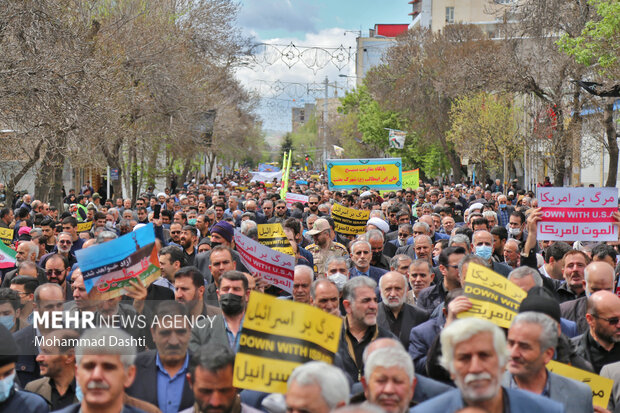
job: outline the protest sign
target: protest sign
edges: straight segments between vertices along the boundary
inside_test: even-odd
[[[258,167],[258,171],[261,172],[277,172],[281,169],[275,166],[263,163],[260,163]]]
[[[538,240],[591,241],[618,241],[618,228],[614,225],[613,213],[618,209],[618,188],[565,188],[543,187],[537,189],[537,197],[539,205],[542,209],[542,220],[538,223],[537,236]]]
[[[5,245],[11,245],[13,241],[14,235],[14,230],[9,228],[0,228],[0,238]]]
[[[403,183],[402,188],[405,189],[417,189],[419,186],[419,169],[414,169],[416,170],[405,171],[402,173],[403,179]]]
[[[87,222],[81,222],[77,224],[77,226],[76,230],[78,233],[83,232],[87,232],[91,230],[93,223],[93,221],[89,221]]]
[[[473,305],[471,309],[458,314],[457,318],[476,317],[488,320],[503,328],[509,328],[513,319],[517,314],[522,300],[527,296],[526,292],[504,277],[483,266],[469,262],[465,279],[464,288],[465,295],[469,298]]]
[[[303,204],[307,204],[308,200],[308,196],[299,194],[291,193],[287,193],[285,199],[287,204],[287,208],[291,208],[293,204],[299,202]]]
[[[279,171],[275,172],[250,172],[252,175],[250,182],[255,182],[255,181],[268,183],[272,183],[275,178],[278,182],[279,181],[281,180],[283,175],[283,171]]]
[[[105,300],[124,295],[124,287],[129,286],[132,279],[139,278],[146,287],[160,277],[160,269],[155,239],[153,224],[151,223],[117,239],[85,249],[77,250],[75,254],[84,279],[85,288],[91,299]]]
[[[291,245],[280,223],[275,223],[271,224],[257,224],[258,235],[258,239],[261,244],[280,252],[293,256],[295,255]]]
[[[389,144],[390,148],[399,149],[403,149],[405,143],[407,132],[393,129],[388,129],[389,133]]]
[[[600,376],[588,371],[579,369],[566,364],[551,360],[546,366],[548,370],[558,375],[582,382],[590,386],[592,393],[592,400],[594,405],[604,408],[607,408],[613,385],[613,380]]]
[[[401,158],[382,158],[378,159],[333,159],[327,161],[328,184],[330,190],[344,190],[365,187],[380,190],[401,189],[402,183],[402,165]]]
[[[242,262],[252,274],[256,273],[260,274],[265,281],[272,285],[292,294],[293,290],[293,279],[295,263],[295,259],[293,256],[276,251],[266,246],[261,244],[242,234],[239,230],[235,229],[234,237],[235,241],[236,249],[240,256]]]
[[[358,210],[346,207],[339,204],[334,204],[331,212],[335,227],[335,231],[341,234],[360,234],[365,232],[365,227],[369,217],[369,211]]]
[[[337,351],[342,327],[342,319],[309,305],[275,298],[271,296],[252,291],[249,299],[235,361],[233,383],[235,387],[269,393],[286,393],[288,378],[296,366],[310,361],[323,361],[332,365],[334,356]]]

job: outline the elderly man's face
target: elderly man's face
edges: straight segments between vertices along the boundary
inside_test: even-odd
[[[452,369],[451,376],[461,391],[463,398],[468,402],[473,403],[477,403],[489,400],[496,396],[500,389],[500,377],[504,366],[500,366],[499,359],[494,347],[492,333],[488,332],[483,332],[475,335],[469,339],[457,344],[454,348],[454,358],[452,364]]]
[[[380,406],[388,413],[404,413],[408,411],[410,402],[414,395],[415,381],[411,381],[404,368],[394,366],[388,367],[376,366],[367,382],[364,378],[364,390],[367,400],[371,403]]]
[[[318,384],[303,385],[299,384],[294,380],[289,387],[286,396],[286,409],[287,413],[329,413],[330,409],[322,395],[321,388]]]
[[[130,386],[135,377],[135,366],[125,368],[120,359],[120,355],[110,355],[106,354],[98,355],[92,355],[88,354],[82,356],[79,364],[76,369],[76,380],[84,394],[83,398],[85,403],[90,407],[105,410],[105,407],[112,405],[118,398],[123,396],[124,389]]]

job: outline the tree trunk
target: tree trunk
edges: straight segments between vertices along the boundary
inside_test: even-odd
[[[63,206],[62,187],[62,177],[65,160],[65,153],[64,149],[66,146],[66,134],[62,132],[57,138],[57,143],[58,147],[53,152],[50,157],[50,174],[51,181],[49,187],[49,193],[48,197],[50,204],[57,207],[60,212],[64,210]]]
[[[123,139],[119,136],[109,149],[106,145],[102,145],[102,151],[105,157],[107,162],[110,169],[118,169],[118,180],[111,180],[111,185],[114,198],[123,197],[122,190],[122,173],[121,160],[120,158],[121,154],[121,150]],[[107,198],[113,199],[110,193]]]
[[[40,155],[41,147],[44,141],[42,138],[37,145],[30,160],[23,165],[20,170],[10,177],[5,184],[6,202],[5,206],[12,208],[15,200],[15,188],[17,184],[23,177],[36,163],[40,159]]]
[[[618,163],[619,149],[617,141],[617,129],[616,129],[613,117],[613,99],[608,97],[605,101],[603,117],[603,121],[606,132],[610,160],[608,170],[608,177],[606,183],[606,187],[615,187],[617,181]]]
[[[135,138],[131,144],[130,143],[129,150],[129,157],[130,179],[130,184],[131,188],[130,192],[131,194],[132,204],[135,204],[137,197],[138,188],[137,165],[137,151]]]

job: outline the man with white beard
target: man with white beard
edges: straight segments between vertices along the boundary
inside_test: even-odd
[[[377,317],[377,325],[391,331],[402,343],[408,349],[410,332],[412,328],[428,320],[429,316],[427,312],[417,307],[405,303],[405,298],[407,293],[408,285],[406,278],[403,274],[395,271],[391,271],[382,276],[379,283],[382,301],[378,306]]]
[[[505,413],[554,412],[559,413],[564,411],[563,405],[547,398],[533,393],[501,386],[501,377],[504,371],[509,357],[506,339],[501,329],[489,321],[472,317],[457,320],[444,328],[440,336],[442,353],[441,363],[449,372],[458,388],[421,403],[410,411],[414,413],[453,412],[467,407],[476,408],[489,413]]]

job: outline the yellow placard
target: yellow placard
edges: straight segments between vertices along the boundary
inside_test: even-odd
[[[86,232],[91,230],[93,223],[93,221],[89,221],[87,222],[82,222],[77,224],[77,230],[75,230],[79,233],[82,232]]]
[[[13,241],[14,234],[14,230],[9,228],[0,228],[0,238],[5,245],[11,245]]]
[[[469,310],[458,314],[457,318],[474,317],[486,319],[503,328],[509,328],[513,319],[518,312],[521,302],[527,295],[525,291],[504,277],[485,267],[474,263],[469,263],[465,279],[464,288],[465,295],[469,298],[474,306]]]
[[[375,187],[379,189],[383,186],[395,186],[400,180],[400,167],[393,163],[386,163],[384,164],[362,165],[333,165],[330,169],[330,188],[338,189],[340,187],[362,186]]]
[[[309,361],[318,360],[331,363],[338,348],[342,325],[342,319],[309,305],[286,300],[280,300],[268,295],[252,291],[250,296],[239,343],[239,349],[236,356],[233,383],[235,387],[271,393],[285,393],[288,378],[295,367]]]
[[[271,224],[257,224],[258,237],[258,241],[262,244],[268,247],[283,253],[294,256],[295,255],[291,245],[280,223],[275,223]]]
[[[368,220],[370,211],[364,210],[358,210],[351,208],[345,207],[339,204],[334,204],[331,212],[335,227],[335,231],[342,234],[360,234],[365,232],[365,227]]]
[[[551,360],[546,366],[548,370],[556,374],[585,383],[592,389],[593,405],[601,407],[606,409],[611,395],[613,384],[613,380],[600,376],[588,371],[576,368],[566,364]]]
[[[320,176],[315,174],[314,174],[310,176],[311,179],[320,180]]]
[[[414,169],[416,170],[407,171],[403,171],[403,186],[402,184],[403,189],[409,189],[407,188],[416,189],[419,187],[419,169]]]

